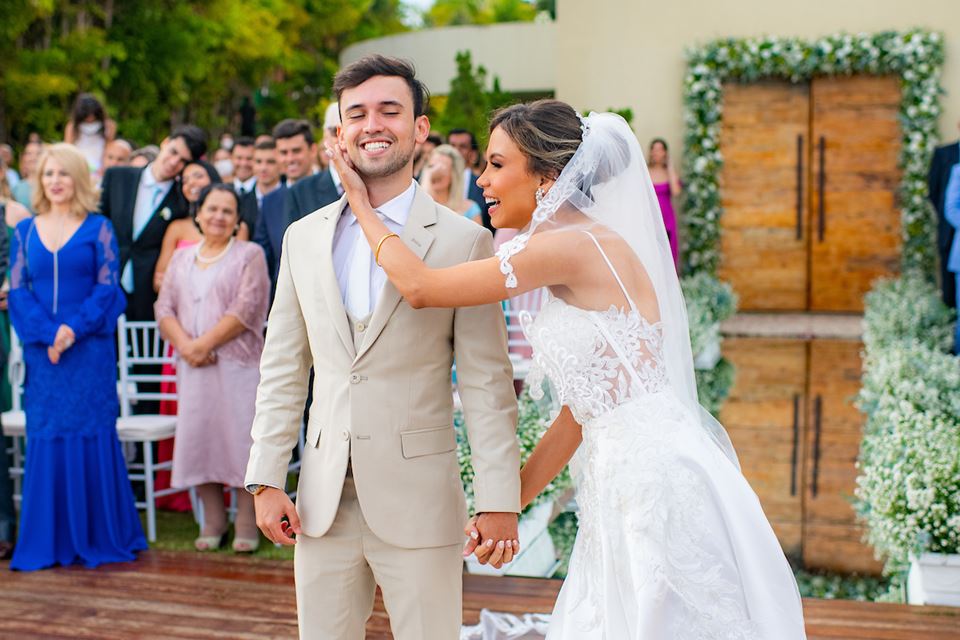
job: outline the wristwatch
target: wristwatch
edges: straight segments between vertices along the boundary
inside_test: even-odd
[[[256,496],[263,492],[267,487],[267,485],[259,484],[249,484],[245,486],[246,491],[250,493],[251,495]]]

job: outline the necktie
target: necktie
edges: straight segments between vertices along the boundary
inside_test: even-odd
[[[146,225],[148,224],[160,202],[163,192],[163,188],[157,184],[154,188],[151,198],[149,210],[141,215],[135,222],[135,227],[133,233],[133,239],[136,240],[142,232]]]
[[[370,311],[370,284],[372,252],[355,217],[350,226],[354,232],[354,244],[350,260],[350,266],[346,299],[346,305],[349,312],[357,319],[366,317]]]

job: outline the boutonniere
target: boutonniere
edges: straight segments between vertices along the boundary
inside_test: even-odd
[[[172,214],[172,210],[168,207],[164,207],[159,214],[161,218],[165,221],[170,221]]]

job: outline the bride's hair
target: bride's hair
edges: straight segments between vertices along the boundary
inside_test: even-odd
[[[556,179],[579,147],[583,138],[580,119],[576,111],[566,103],[551,99],[543,99],[531,103],[511,105],[495,112],[490,124],[490,132],[500,126],[528,159],[528,170],[535,175],[541,175]]]

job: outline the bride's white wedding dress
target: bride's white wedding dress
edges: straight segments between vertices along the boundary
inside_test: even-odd
[[[579,531],[565,582],[556,603],[547,638],[551,640],[791,640],[805,637],[801,606],[795,579],[754,492],[738,469],[700,425],[700,419],[676,395],[668,382],[663,347],[664,325],[647,321],[640,313],[596,238],[590,233],[630,306],[600,311],[577,308],[552,295],[535,319],[523,317],[524,327],[534,351],[530,383],[533,390],[541,389],[543,375],[549,378],[558,401],[568,406],[582,427],[583,442],[577,453],[577,498],[580,509]]]

